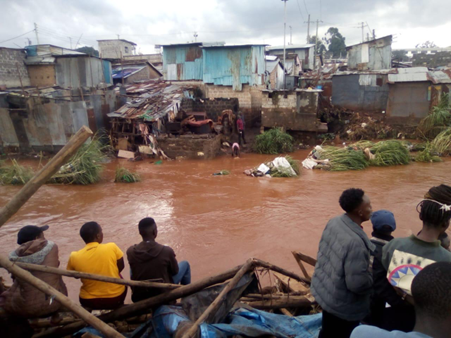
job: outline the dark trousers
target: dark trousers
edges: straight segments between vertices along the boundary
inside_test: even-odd
[[[79,298],[81,306],[86,309],[89,310],[112,310],[117,308],[123,305],[127,292],[127,287],[124,292],[120,295],[116,297],[110,298],[105,298],[87,299]]]
[[[327,338],[331,337],[336,338],[349,338],[353,330],[359,325],[359,321],[347,321],[340,318],[323,310],[322,315],[323,315],[322,320],[322,328],[319,334],[318,338]]]
[[[245,135],[245,134],[244,130],[239,130],[238,133],[239,138],[239,142],[238,142],[241,147],[242,144],[242,140],[244,143],[245,144],[246,144]]]

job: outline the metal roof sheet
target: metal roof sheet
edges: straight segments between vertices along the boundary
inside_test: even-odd
[[[112,78],[115,79],[119,79],[126,78],[140,71],[145,68],[144,66],[142,67],[124,67],[122,70],[121,67],[112,70]]]
[[[286,45],[285,48],[286,50],[293,49],[306,49],[311,48],[315,46],[314,44],[299,44],[297,45]],[[270,46],[265,49],[269,50],[275,50],[284,49],[284,48],[283,44],[282,46]]]
[[[439,84],[444,83],[448,84],[451,83],[451,70],[448,70],[448,72],[442,71],[430,71],[429,74],[433,80],[434,83]]]
[[[393,74],[389,74],[388,78],[388,82],[392,83],[401,82],[420,82],[429,81],[430,79],[428,76],[428,69],[425,67],[413,67],[411,68],[398,68],[397,73]]]

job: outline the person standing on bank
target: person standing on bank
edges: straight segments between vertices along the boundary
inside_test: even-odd
[[[242,140],[244,144],[246,144],[245,135],[245,126],[244,119],[241,113],[239,113],[237,121],[237,126],[239,141],[239,145],[242,146]]]
[[[158,233],[156,222],[153,218],[148,217],[141,220],[138,225],[139,232],[143,241],[128,248],[127,252],[127,256],[131,271],[131,279],[140,281],[152,279],[162,279],[164,283],[170,283],[186,285],[191,283],[191,272],[189,263],[186,261],[177,262],[173,249],[168,246],[163,245],[156,242],[156,238]],[[137,302],[160,294],[166,290],[152,288],[132,287],[132,301]]]
[[[123,253],[115,243],[110,243],[102,244],[103,240],[103,234],[102,229],[97,222],[87,222],[80,228],[80,235],[86,245],[83,249],[71,253],[69,259],[67,266],[67,270],[83,272],[117,278],[122,278],[120,274],[124,267]],[[123,305],[127,291],[126,287],[122,285],[81,278],[82,285],[79,297],[80,303],[83,307],[89,310],[98,310],[115,309]]]
[[[372,212],[370,198],[360,189],[351,188],[344,191],[339,199],[339,203],[345,214],[331,219],[326,226],[321,239],[314,273],[311,284],[311,291],[316,300],[323,310],[322,327],[318,338],[348,338],[353,330],[370,312],[370,299],[373,282],[372,276],[369,270],[370,254],[376,249],[363,230],[362,223],[369,220]]]

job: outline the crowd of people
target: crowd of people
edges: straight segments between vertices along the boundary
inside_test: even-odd
[[[451,220],[451,187],[443,184],[429,190],[417,207],[422,226],[421,232],[406,238],[395,238],[391,235],[396,229],[395,215],[386,209],[373,212],[369,196],[363,190],[354,188],[343,191],[339,203],[345,213],[329,221],[322,235],[311,285],[312,294],[322,309],[322,328],[318,338],[412,337],[449,337],[451,330],[451,261],[450,242],[446,232]],[[178,262],[173,249],[156,242],[158,232],[155,220],[149,217],[141,220],[137,227],[143,241],[128,248],[126,252],[130,268],[130,279],[139,281],[158,280],[162,282],[186,285],[191,282],[190,264],[186,261]],[[118,278],[125,267],[123,251],[114,243],[103,243],[102,227],[97,222],[87,222],[80,228],[80,235],[86,245],[81,249],[70,254],[66,269],[70,270]],[[15,278],[12,287],[0,294],[0,307],[10,315],[22,318],[33,318],[53,315],[61,309],[60,304],[25,282]],[[19,230],[17,238],[18,248],[10,253],[10,261],[59,267],[58,248],[55,243],[45,238],[44,233],[49,227],[29,225]],[[127,286],[90,279],[81,278],[80,305],[89,310],[113,310],[123,305],[127,294]],[[67,289],[60,275],[41,272],[32,273],[67,296]],[[158,295],[165,290],[153,288],[131,287],[131,300],[136,302]],[[370,219],[373,227],[372,237],[368,238],[361,225]]]
[[[429,190],[416,208],[423,227],[418,234],[403,238],[393,238],[392,233],[397,229],[394,214],[386,209],[373,212],[369,197],[360,189],[348,189],[342,193],[339,202],[345,214],[331,219],[326,226],[321,239],[314,274],[312,278],[311,289],[316,300],[323,310],[322,325],[319,338],[333,337],[337,338],[396,337],[431,337],[438,338],[451,336],[451,253],[449,249],[450,242],[446,232],[450,224],[451,214],[451,187],[443,184]],[[370,219],[374,229],[370,240],[364,231],[362,224]]]

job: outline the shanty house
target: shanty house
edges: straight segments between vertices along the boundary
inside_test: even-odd
[[[114,84],[122,83],[122,78],[124,83],[129,84],[138,81],[142,81],[161,78],[163,74],[150,63],[146,61],[123,60],[121,63],[117,63],[113,65],[113,72],[112,76]]]
[[[265,85],[266,89],[276,90],[283,89],[284,83],[284,71],[283,66],[278,57],[272,55],[268,55],[264,57],[266,62],[265,69],[266,67],[265,74]]]
[[[307,44],[303,45],[289,45],[285,46],[286,62],[287,75],[298,76],[300,71],[310,70],[314,69],[314,57],[315,59],[314,50],[314,44]],[[266,48],[267,54],[272,55],[278,56],[282,63],[284,58],[283,46],[271,46]]]
[[[165,80],[203,80],[203,62],[202,43],[188,43],[186,44],[181,44],[163,45],[163,74]]]
[[[57,85],[64,88],[96,87],[100,84],[112,84],[111,69],[111,62],[79,52],[51,45],[35,45],[26,47],[27,56],[25,62],[27,66],[30,78],[30,84],[34,87],[44,87]]]
[[[451,69],[446,69],[442,71],[430,71],[425,67],[412,67],[414,68],[397,69],[397,73],[388,75],[389,91],[387,110],[387,115],[391,117],[408,117],[423,118],[428,114],[432,106],[436,105],[441,97],[442,93],[449,93],[451,89]]]
[[[391,64],[392,50],[391,46],[392,42],[392,35],[391,35],[346,47],[348,59],[348,70],[369,70],[371,71],[378,70],[391,69]]]
[[[121,39],[107,39],[105,40],[98,40],[99,47],[100,57],[104,59],[118,60],[123,58],[127,56],[135,55],[136,49],[136,43],[127,40]]]

